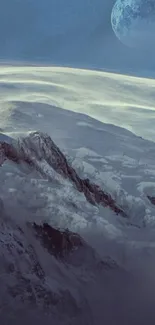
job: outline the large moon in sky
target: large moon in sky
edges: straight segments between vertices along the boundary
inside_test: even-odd
[[[130,47],[151,48],[155,48],[155,0],[117,0],[112,10],[111,17],[111,21],[113,30],[116,35],[121,42]]]

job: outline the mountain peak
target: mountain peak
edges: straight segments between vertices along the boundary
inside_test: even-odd
[[[60,175],[74,184],[74,185],[79,192],[83,193],[90,204],[94,205],[98,204],[109,207],[113,211],[117,214],[127,217],[125,211],[120,207],[119,207],[110,194],[104,192],[98,185],[94,184],[88,179],[84,179],[80,178],[75,170],[68,162],[66,158],[56,144],[52,141],[51,137],[44,133],[40,132],[31,132],[27,137],[20,139],[15,143],[11,144],[4,142],[0,142],[0,146],[1,166],[7,158],[8,159],[15,163],[20,164],[20,162],[24,162],[29,166],[35,169],[42,177],[52,181],[53,174],[53,170]],[[48,167],[48,173],[47,170],[47,165]]]

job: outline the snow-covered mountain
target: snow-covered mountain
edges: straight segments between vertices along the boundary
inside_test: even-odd
[[[147,48],[140,52],[125,47],[116,39],[111,27],[110,16],[114,0],[87,0],[83,1],[67,0],[0,0],[0,183],[1,187],[0,196],[0,325],[26,325],[32,321],[36,324],[71,325],[114,325],[118,324],[131,325],[155,325],[154,303],[155,299],[154,275],[155,259],[155,173],[154,169],[155,155],[155,130],[154,125],[155,115],[154,104],[155,100],[154,53]]]
[[[99,185],[98,178],[92,173],[93,167],[90,163],[79,160],[77,156],[69,161],[48,135],[38,132],[34,132],[23,138],[16,140],[2,134],[0,140],[0,161],[1,197],[0,206],[1,220],[0,224],[1,288],[0,298],[1,318],[3,324],[18,324],[21,320],[21,314],[24,315],[24,324],[30,321],[51,323],[51,319],[56,324],[98,324],[104,321],[114,325],[116,319],[121,322],[124,318],[127,324],[144,324],[149,318],[149,324],[153,324],[154,316],[150,315],[153,306],[148,303],[150,296],[144,286],[145,299],[136,301],[132,296],[136,285],[136,290],[140,290],[139,277],[131,274],[130,265],[133,241],[139,255],[147,260],[145,254],[145,249],[150,249],[150,253],[154,250],[150,245],[150,235],[148,244],[146,240],[151,233],[148,212],[154,211],[154,205],[148,200],[147,191],[142,193],[143,201],[140,197],[135,200],[124,191],[118,189],[121,207],[116,194],[114,198],[114,187],[104,183],[104,172]],[[80,155],[86,154],[85,159],[100,162],[106,166],[106,159],[99,156],[92,151],[81,148],[76,152]],[[83,179],[77,174],[80,167],[77,161],[87,170],[87,179]],[[153,143],[138,138],[128,132],[128,140],[134,138],[138,141],[147,142],[147,146],[155,147]],[[107,245],[113,245],[117,246],[116,252],[123,254],[120,259],[112,249],[108,255]],[[145,307],[145,318],[143,319],[136,309],[147,303]],[[134,209],[139,213],[139,223],[137,223],[137,215],[134,216]],[[136,312],[129,313],[130,308],[135,308]],[[129,162],[126,168],[134,168]],[[115,262],[111,255],[117,258],[119,262]],[[111,161],[118,163],[118,157]],[[122,312],[122,304],[125,311],[125,316]],[[100,236],[99,244],[96,236]],[[112,307],[113,313],[109,312]],[[125,156],[123,163],[127,160]],[[93,178],[96,184],[92,182]]]
[[[55,324],[99,324],[108,323],[113,325],[117,322],[128,324],[154,324],[154,273],[154,252],[155,210],[154,201],[155,193],[154,170],[155,153],[154,116],[154,80],[132,77],[105,72],[53,67],[29,67],[5,65],[0,67],[0,129],[1,133],[0,170],[2,220],[1,236],[3,244],[1,249],[2,265],[2,279],[3,287],[1,299],[2,323],[11,325],[14,317],[16,324],[21,322],[21,313],[25,315],[25,324],[30,320],[51,322],[51,316]],[[53,251],[61,251],[74,247],[76,241],[78,246],[65,262],[56,258]],[[50,312],[46,308],[39,290],[49,298],[55,294],[57,303],[50,304]],[[39,264],[44,276],[44,281],[31,271]],[[8,274],[4,264],[12,263],[14,272],[7,281]],[[34,303],[31,308],[25,290],[33,291],[36,300],[30,295]],[[98,265],[108,263],[109,269],[98,271]],[[13,300],[7,289],[11,287],[16,293]],[[22,259],[19,255],[19,246],[23,247]],[[118,266],[111,272],[111,263]],[[66,311],[62,310],[62,300],[65,305]],[[35,259],[30,256],[29,246]],[[30,287],[26,286],[29,277]]]

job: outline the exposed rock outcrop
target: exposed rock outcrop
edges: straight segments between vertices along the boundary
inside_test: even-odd
[[[0,164],[2,165],[7,158],[15,163],[20,164],[21,161],[27,164],[31,167],[36,169],[42,176],[42,177],[47,178],[52,182],[52,174],[49,170],[47,174],[46,167],[44,170],[44,165],[48,165],[49,169],[54,170],[58,173],[72,182],[75,186],[78,191],[83,193],[88,201],[93,205],[100,204],[108,207],[116,213],[122,215],[123,217],[127,217],[127,215],[123,209],[117,204],[110,194],[107,193],[96,184],[91,183],[89,179],[84,179],[80,178],[76,172],[68,162],[64,155],[48,135],[37,132],[33,132],[29,136],[18,141],[18,143],[10,144],[3,142],[0,143]]]
[[[147,197],[154,206],[155,204],[155,197],[149,196],[147,196]]]
[[[57,318],[60,314],[60,324],[77,324],[77,320],[83,319],[83,324],[91,325],[91,311],[85,298],[83,286],[89,286],[92,282],[97,280],[99,276],[115,272],[121,272],[121,270],[115,262],[109,259],[102,260],[97,254],[79,235],[68,230],[63,231],[55,228],[46,223],[40,224],[30,222],[22,225],[18,225],[15,220],[11,220],[9,216],[1,215],[0,222],[0,261],[1,265],[0,288],[0,310],[4,312],[5,324],[12,324],[12,316],[17,320],[17,315],[20,310],[29,310],[30,308],[37,313],[42,313],[43,317],[47,314]],[[4,318],[1,312],[0,320]],[[57,324],[54,317],[53,324]]]
[[[33,227],[36,233],[37,238],[40,238],[42,243],[46,249],[51,253],[49,254],[54,254],[54,256],[62,258],[73,252],[74,250],[79,248],[80,247],[84,246],[84,242],[80,236],[75,233],[73,233],[68,230],[63,231],[55,228],[46,223],[41,224],[43,225],[38,225],[34,222]]]

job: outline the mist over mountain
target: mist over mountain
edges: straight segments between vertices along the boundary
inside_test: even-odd
[[[154,50],[150,51],[147,47],[142,50],[130,48],[122,44],[116,37],[111,26],[111,13],[115,0],[0,0],[0,193],[0,325],[26,325],[33,323],[39,325],[155,325],[155,282],[154,278],[155,260],[155,86],[154,73],[155,69]]]

